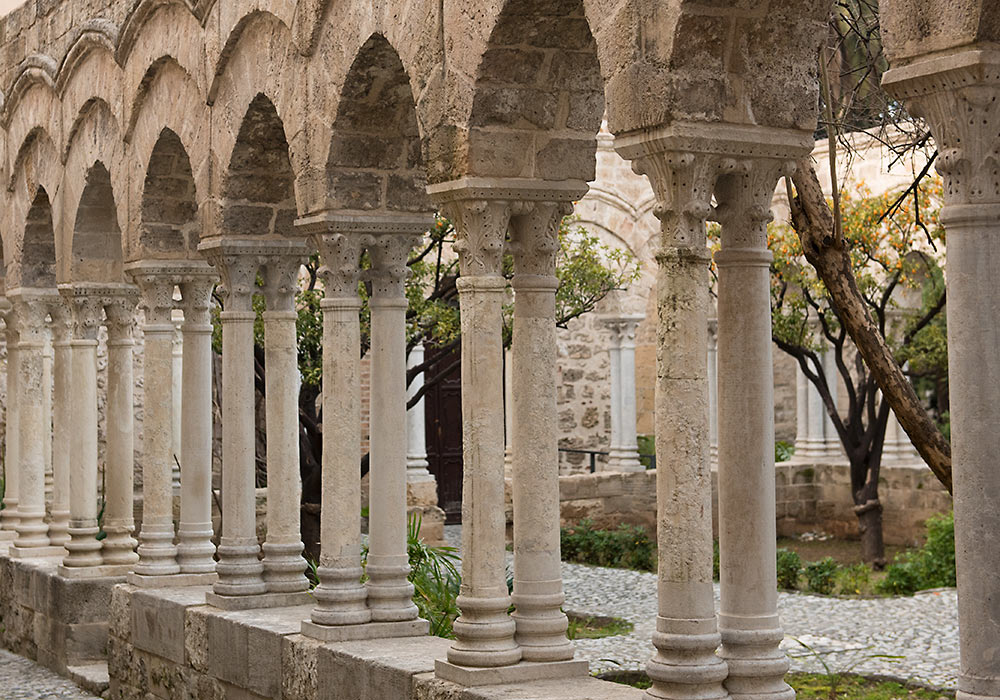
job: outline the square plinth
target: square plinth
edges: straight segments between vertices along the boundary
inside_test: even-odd
[[[17,536],[16,531],[3,529],[0,532],[0,543],[12,543]]]
[[[81,579],[86,578],[122,578],[123,580],[132,569],[134,565],[107,565],[76,567],[67,567],[61,564],[58,568],[58,574],[65,578]]]
[[[505,684],[557,679],[585,677],[589,675],[589,662],[585,660],[572,660],[553,662],[521,662],[509,666],[486,668],[460,666],[438,658],[435,662],[435,674],[437,678],[449,681],[468,687]]]
[[[405,637],[424,636],[429,633],[429,621],[422,619],[417,620],[386,622],[373,622],[349,625],[320,625],[308,620],[302,621],[301,634],[327,642],[338,642]]]
[[[151,576],[133,573],[128,573],[127,582],[132,585],[145,589],[164,588],[174,588],[200,586],[209,586],[215,582],[219,576],[215,573],[183,573],[168,575]]]
[[[61,559],[67,555],[66,549],[62,546],[22,547],[11,545],[8,549],[8,556],[13,559],[50,559],[57,558]]]
[[[309,604],[314,600],[309,590],[300,592],[279,592],[240,596],[226,596],[210,592],[206,594],[206,603],[222,610],[232,611],[249,610],[263,608],[270,608],[291,607]]]

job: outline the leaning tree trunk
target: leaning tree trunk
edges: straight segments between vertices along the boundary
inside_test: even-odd
[[[887,345],[858,288],[852,269],[849,253],[841,236],[836,233],[832,215],[815,172],[809,160],[801,160],[793,178],[797,194],[792,206],[792,224],[800,238],[805,256],[823,282],[836,308],[837,316],[846,329],[904,430],[926,463],[948,491],[952,492],[952,471],[950,445],[923,407]]]
[[[883,508],[878,495],[878,479],[881,448],[876,456],[874,449],[863,456],[851,457],[850,467],[852,475],[852,495],[854,503],[854,512],[858,520],[862,557],[863,561],[877,570],[884,568],[886,561],[883,535],[882,518]],[[853,475],[863,476],[859,485],[855,487]]]

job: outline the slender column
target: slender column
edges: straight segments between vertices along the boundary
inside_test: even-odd
[[[814,458],[825,456],[825,446],[824,423],[826,419],[826,409],[819,391],[811,381],[806,380],[808,413],[807,436],[803,455]]]
[[[708,359],[707,366],[709,421],[709,436],[710,454],[714,461],[718,456],[718,367],[717,357],[718,337],[718,320],[712,318],[709,322],[708,335]]]
[[[222,520],[217,569],[219,577],[213,588],[215,596],[240,596],[266,593],[267,587],[262,577],[263,566],[259,559],[260,548],[256,534],[255,511],[255,452],[253,330],[256,315],[252,309],[251,303],[259,261],[257,256],[228,250],[221,245],[205,251],[223,279],[224,309],[220,314],[223,338],[222,417]],[[207,599],[210,603],[222,601],[209,595]]]
[[[46,325],[50,296],[39,290],[17,290],[9,295],[15,311],[18,327],[17,363],[15,367],[17,378],[14,399],[19,406],[18,423],[18,515],[17,534],[11,554],[17,556],[33,556],[35,552],[49,554],[62,553],[62,548],[49,549],[48,526],[45,521],[45,469],[43,443],[45,439],[51,439],[51,430],[45,430],[42,383]]]
[[[512,435],[513,392],[510,372],[513,363],[511,350],[505,349],[503,356],[503,372],[504,426],[504,475],[505,479],[512,477],[513,466]]]
[[[796,361],[796,417],[795,458],[801,458],[805,456],[808,448],[808,428],[809,406],[808,401],[809,381]]]
[[[53,420],[53,441],[52,452],[53,474],[53,492],[50,512],[49,537],[52,545],[64,545],[69,540],[70,502],[70,474],[72,454],[74,450],[72,431],[72,370],[73,354],[72,347],[73,325],[70,310],[60,298],[51,303],[49,310],[52,321],[52,332],[54,361],[53,366],[54,379],[52,416]]]
[[[407,411],[407,482],[414,482],[431,481],[434,477],[429,473],[426,449],[425,405],[422,397],[414,406]],[[425,359],[425,353],[422,343],[418,343],[410,351],[407,361],[407,369],[421,365]],[[407,390],[407,403],[422,388],[425,374],[421,372],[413,379]]]
[[[645,317],[639,314],[607,318],[606,322],[612,331],[611,373],[612,431],[610,454],[607,468],[611,471],[640,471],[644,469],[638,458],[636,422],[635,337],[638,323]]]
[[[173,326],[170,319],[173,303],[174,278],[151,270],[143,272],[133,271],[133,278],[141,290],[144,315],[144,385],[146,392],[143,432],[143,511],[138,550],[139,560],[134,572],[140,576],[166,576],[179,573],[174,535],[171,477],[173,457],[171,447],[171,425],[172,385],[170,378]]]
[[[43,436],[42,447],[44,470],[44,482],[45,498],[47,509],[50,512],[53,495],[52,449],[53,445],[52,420],[53,362],[53,350],[50,331],[46,321],[43,336],[42,365],[41,391]],[[53,298],[58,298],[58,292],[52,288]]]
[[[310,634],[313,626],[352,625],[369,622],[372,614],[366,606],[367,592],[361,583],[360,548],[360,521],[361,499],[359,470],[361,437],[360,368],[361,344],[360,340],[358,282],[361,249],[359,236],[348,234],[316,235],[314,239],[325,265],[321,270],[326,295],[322,302],[324,330],[323,359],[323,453],[321,527],[321,551],[318,571],[319,583],[314,592],[316,603],[309,622],[303,623],[303,633]]]
[[[722,249],[714,255],[718,270],[719,446],[719,517],[721,604],[719,620],[722,642],[720,654],[728,664],[727,688],[732,698],[794,700],[794,691],[782,680],[789,663],[779,644],[784,636],[777,613],[773,381],[771,341],[770,274],[771,253],[767,248],[766,224],[770,219],[769,205],[784,164],[780,161],[759,159],[739,163],[734,173],[721,176],[716,190],[717,218],[722,224]]]
[[[944,179],[945,206],[939,216],[948,233],[947,266],[949,372],[959,628],[960,669],[957,700],[994,700],[1000,697],[1000,579],[995,572],[1000,555],[1000,481],[997,477],[997,455],[1000,451],[1000,404],[996,395],[1000,372],[996,349],[1000,342],[1000,290],[994,282],[1000,266],[1000,189],[997,171],[997,153],[1000,143],[1000,53],[991,45],[975,45],[964,51],[944,56],[915,59],[911,64],[889,71],[883,80],[889,93],[905,99],[912,112],[925,118],[931,126],[940,154],[935,165]]]
[[[836,362],[836,357],[833,348],[827,348],[823,355],[824,370],[835,407],[839,402],[838,380],[839,374]],[[832,419],[823,406],[825,455],[836,458],[842,455],[841,443]]]
[[[398,429],[406,423],[406,342],[405,333],[407,302],[404,285],[408,273],[407,256],[417,239],[405,234],[378,235],[369,250],[372,259],[371,332],[371,402],[370,415],[371,447],[369,544],[367,593],[373,621],[399,621],[416,619],[418,610],[412,600],[413,586],[408,580],[406,484],[406,433]]]
[[[573,658],[574,651],[567,638],[567,618],[560,608],[565,599],[561,579],[557,425],[556,420],[556,296],[555,256],[559,249],[558,231],[561,220],[572,208],[561,203],[536,202],[526,214],[513,218],[514,286],[515,300],[511,377],[513,386],[512,427],[513,468],[512,491],[514,515],[514,595],[516,636],[524,661],[563,661]]]
[[[100,566],[103,562],[101,555],[101,542],[96,539],[98,531],[97,408],[97,334],[102,312],[101,300],[85,287],[65,284],[58,289],[70,307],[73,316],[74,328],[72,344],[72,395],[71,421],[72,446],[70,470],[70,521],[68,529],[70,540],[64,545],[68,552],[60,573]]]
[[[171,368],[172,400],[172,455],[174,459],[172,466],[172,485],[175,492],[180,490],[180,472],[179,461],[183,450],[182,425],[183,346],[183,318],[177,318],[179,312],[176,309],[172,316],[173,324],[175,328],[172,344]]]
[[[7,353],[7,389],[5,439],[3,508],[0,512],[0,534],[5,541],[12,541],[16,536],[18,521],[19,430],[18,426],[19,402],[9,398],[18,396],[18,348],[17,315],[9,301],[4,312]]]
[[[476,199],[452,199],[443,202],[444,210],[456,228],[459,240],[454,246],[459,255],[461,275],[457,283],[461,310],[463,445],[463,475],[462,582],[458,603],[461,613],[454,625],[456,639],[448,652],[448,662],[457,666],[496,667],[518,662],[522,652],[514,640],[515,624],[507,612],[510,601],[505,579],[504,542],[505,537],[503,464],[504,436],[502,357],[502,310],[505,282],[501,274],[502,248],[509,224],[510,206],[506,201]]]
[[[617,149],[639,171],[647,174],[658,198],[656,213],[661,223],[658,278],[657,379],[655,400],[657,476],[658,607],[657,626],[652,640],[657,651],[646,667],[653,684],[647,694],[656,698],[709,700],[729,697],[721,682],[727,677],[727,664],[714,653],[720,641],[715,610],[712,576],[711,476],[709,458],[706,360],[707,350],[709,257],[705,229],[718,162],[715,156],[673,150],[672,138],[662,138],[655,133],[640,132],[618,139]]]
[[[177,553],[182,574],[212,575],[216,570],[212,515],[212,433],[213,423],[212,400],[212,328],[210,316],[212,296],[218,277],[208,266],[196,271],[189,271],[179,278],[185,319],[181,327],[183,352],[181,388],[181,419],[180,480],[181,498]]]
[[[300,526],[301,482],[299,467],[299,432],[298,415],[299,373],[297,361],[296,311],[293,306],[298,274],[304,255],[304,245],[281,255],[273,255],[266,258],[262,271],[267,308],[263,315],[265,334],[267,457],[267,534],[264,546],[264,578],[269,592],[288,593],[307,591],[310,584],[305,576],[306,563],[302,555],[303,547]],[[400,420],[397,431],[404,425]]]
[[[134,400],[133,361],[135,310],[138,299],[138,290],[130,286],[124,286],[105,300],[108,335],[108,356],[106,423],[106,461],[104,529],[107,535],[102,544],[102,556],[105,565],[133,565],[139,560],[135,550],[137,543],[132,534],[134,530],[133,508],[134,440]]]

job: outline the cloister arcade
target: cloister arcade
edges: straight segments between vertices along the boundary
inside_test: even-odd
[[[407,254],[440,210],[454,222],[459,240],[464,430],[463,578],[455,640],[436,661],[435,680],[464,686],[517,683],[506,697],[610,697],[574,658],[561,605],[555,402],[555,256],[557,224],[593,178],[596,136],[605,113],[618,151],[651,180],[659,222],[656,420],[659,611],[648,670],[655,698],[791,698],[776,602],[772,384],[766,223],[774,186],[812,147],[817,117],[816,53],[825,36],[829,0],[485,0],[473,3],[448,0],[64,0],[26,5],[2,20],[0,133],[8,375],[6,486],[0,529],[12,560],[57,559],[59,578],[128,580],[124,595],[190,590],[224,612],[313,605],[300,633],[324,643],[418,637],[426,632],[412,601],[406,556],[405,279]],[[1000,511],[997,289],[1000,137],[1000,3],[883,0],[883,35],[892,65],[885,87],[927,120],[939,145],[947,198],[949,314],[962,665],[959,698],[1000,698]],[[320,585],[310,596],[300,540],[294,287],[301,261],[317,250],[324,264],[324,462]],[[709,218],[722,224],[718,308],[718,441],[722,611],[713,602],[706,359],[708,296],[705,226]],[[501,342],[502,256],[505,246],[514,256],[513,417],[514,584],[508,596],[504,560],[504,433]],[[366,583],[360,584],[359,282],[371,282],[372,391],[370,549]],[[254,520],[253,295],[263,295],[267,367],[267,533],[259,547]],[[222,532],[212,532],[211,296],[218,281],[222,299]],[[181,509],[176,531],[172,512],[171,313],[183,310]],[[144,340],[143,385],[158,396],[144,404],[141,527],[133,525],[133,348],[136,326]],[[105,539],[98,535],[97,335],[103,326],[108,342]],[[51,419],[46,409],[44,333],[53,343]],[[53,486],[47,503],[42,465],[50,431]],[[441,682],[420,697],[458,697]]]

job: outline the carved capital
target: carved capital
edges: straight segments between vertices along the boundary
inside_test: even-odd
[[[372,262],[372,267],[366,276],[373,284],[373,296],[404,298],[405,293],[405,283],[410,273],[407,264],[410,252],[419,241],[419,237],[407,234],[390,233],[374,236],[367,248]]]
[[[926,120],[930,124],[939,152],[935,167],[944,179],[944,197],[947,205],[1000,204],[1000,79],[1000,52],[973,49],[964,52],[928,58],[887,72],[882,83],[889,94],[904,101],[910,111]]]
[[[452,221],[458,237],[453,249],[459,254],[461,276],[497,276],[501,275],[502,254],[512,211],[511,202],[503,200],[488,200],[484,199],[468,200],[463,199],[448,202],[443,205],[444,213]]]
[[[298,278],[304,257],[301,250],[286,254],[276,254],[261,256],[261,266],[260,271],[263,281],[263,290],[268,311],[286,311],[293,310],[295,294],[298,289]]]
[[[49,311],[52,301],[52,295],[35,295],[27,293],[21,294],[11,294],[10,298],[13,308],[13,317],[17,332],[19,344],[28,345],[40,345],[44,343],[47,333]]]
[[[556,258],[559,251],[558,231],[563,218],[572,211],[572,204],[568,202],[535,202],[523,213],[511,219],[512,239],[509,246],[514,258],[515,286],[520,276],[545,277],[555,277]]]
[[[722,240],[724,248],[766,248],[766,226],[773,218],[770,209],[775,187],[779,178],[794,172],[795,162],[768,158],[751,159],[728,159],[721,162],[720,175],[715,188],[716,205],[710,218],[722,224]]]
[[[135,313],[140,294],[138,289],[134,287],[124,287],[112,294],[105,295],[102,300],[105,311],[109,342],[122,342],[131,340],[135,323]]]
[[[619,348],[630,347],[635,348],[638,325],[645,319],[645,315],[641,314],[607,317],[603,319],[605,325],[610,331],[611,338]]]
[[[328,233],[315,235],[313,239],[315,246],[319,249],[321,258],[324,264],[319,271],[319,276],[323,280],[326,298],[356,298],[358,293],[358,284],[360,272],[360,257],[365,244],[366,235],[357,233]]]
[[[99,328],[101,326],[104,309],[102,296],[87,287],[72,285],[60,285],[59,291],[71,313],[73,326],[73,337],[77,340],[89,340],[96,341]]]
[[[172,322],[171,317],[174,306],[174,296],[175,280],[173,275],[149,271],[140,273],[133,273],[132,277],[141,291],[140,307],[144,310],[146,327],[159,326],[163,327],[170,326]]]
[[[261,263],[257,256],[238,253],[227,253],[220,249],[216,249],[207,253],[208,259],[221,276],[221,284],[219,290],[225,301],[226,309],[232,311],[252,311],[252,297],[256,289],[256,278]]]
[[[64,344],[72,341],[74,328],[73,317],[71,309],[67,304],[64,298],[58,297],[52,300],[49,307],[49,312],[51,319],[51,325],[53,340],[53,344]]]
[[[210,325],[210,318],[209,314],[212,304],[212,294],[218,282],[218,276],[213,273],[209,272],[204,274],[188,274],[181,277],[179,284],[182,298],[181,304],[184,312],[184,325]]]

